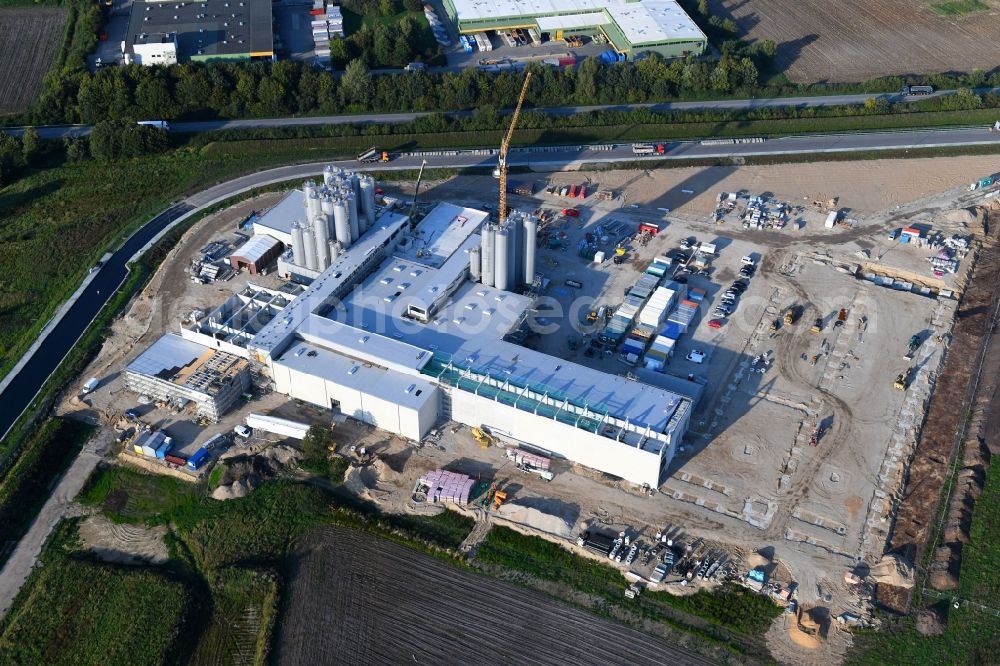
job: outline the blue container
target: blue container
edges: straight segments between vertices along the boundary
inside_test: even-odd
[[[155,451],[155,457],[162,460],[169,452],[173,444],[172,439],[168,437],[163,442]]]
[[[205,448],[200,448],[187,460],[187,468],[191,470],[196,470],[203,466],[207,460],[209,453]]]
[[[663,330],[662,335],[674,340],[678,340],[683,333],[684,329],[679,323],[668,321]]]

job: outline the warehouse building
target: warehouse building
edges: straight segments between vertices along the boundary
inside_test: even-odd
[[[675,0],[444,0],[446,11],[462,33],[469,34],[490,30],[503,30],[515,28],[533,29],[559,40],[565,35],[603,35],[618,53],[631,57],[644,52],[654,52],[669,58],[703,54],[707,46],[707,37]]]
[[[132,4],[128,25],[121,48],[125,64],[165,65],[189,61],[201,62],[227,60],[274,59],[271,0],[200,0],[196,2],[172,2],[149,0],[135,0]]]
[[[216,422],[237,403],[250,384],[250,367],[246,359],[223,351],[219,351],[169,332],[159,339],[127,366],[125,374],[126,386],[129,390],[157,401],[167,403],[179,410],[193,407],[197,415]]]
[[[131,389],[164,399],[192,398],[187,377],[214,359],[229,372],[215,384],[236,387],[250,372],[269,377],[276,391],[416,441],[447,419],[487,429],[502,440],[576,462],[641,485],[658,486],[687,428],[693,400],[684,393],[609,374],[514,344],[511,332],[522,330],[533,315],[540,281],[533,279],[537,218],[515,211],[499,225],[490,222],[487,212],[440,202],[413,228],[408,216],[381,209],[353,235],[350,210],[325,214],[323,200],[350,200],[352,174],[324,174],[324,185],[308,184],[270,212],[282,209],[294,245],[280,260],[296,265],[293,222],[307,221],[320,235],[332,218],[334,238],[344,245],[305,287],[289,282],[285,290],[266,290],[251,284],[207,315],[200,313],[182,324],[182,337],[168,334],[128,367]],[[242,390],[233,389],[199,397],[214,418],[232,404]],[[285,222],[266,214],[258,231],[270,233]],[[315,243],[309,247],[316,263],[323,259]]]
[[[230,256],[230,263],[233,269],[245,269],[253,275],[262,274],[268,266],[276,261],[282,253],[283,245],[279,240],[266,235],[255,235]]]

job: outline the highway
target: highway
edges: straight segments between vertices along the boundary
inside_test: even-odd
[[[871,97],[884,97],[893,103],[904,101],[904,96],[899,93],[860,94],[690,101],[661,103],[581,106],[541,107],[529,110],[555,116],[564,116],[595,111],[626,111],[646,109],[656,112],[691,110],[749,110],[763,108],[795,107],[799,108],[842,105],[861,105]],[[439,112],[404,112],[400,113],[342,115],[259,119],[213,120],[170,123],[171,131],[177,133],[197,133],[230,129],[278,128],[340,124],[401,124]],[[59,139],[70,136],[85,136],[92,129],[87,125],[38,126],[39,136],[44,139]],[[912,100],[953,95],[955,90],[942,90]],[[467,117],[472,115],[472,110],[445,113],[448,117]],[[1000,88],[975,89],[978,94],[1000,93]],[[24,128],[7,128],[8,133],[19,137]]]
[[[96,315],[127,276],[126,263],[146,244],[178,217],[219,200],[259,186],[318,175],[325,162],[275,168],[214,185],[176,204],[148,222],[106,261],[64,316],[41,341],[23,366],[0,393],[0,432],[6,434]],[[775,155],[829,154],[863,151],[896,150],[949,146],[1000,145],[1000,133],[993,133],[984,128],[959,128],[875,133],[816,135],[770,139],[762,143],[726,145],[704,145],[700,142],[670,143],[663,157],[637,158],[632,153],[631,144],[609,146],[524,148],[512,149],[509,158],[511,166],[527,166],[545,170],[575,169],[584,164],[668,160],[723,158]],[[366,171],[374,172],[417,168],[424,159],[430,168],[493,167],[497,161],[493,151],[452,150],[405,154],[385,164],[375,163],[361,166]],[[340,165],[358,168],[357,161],[341,161]]]

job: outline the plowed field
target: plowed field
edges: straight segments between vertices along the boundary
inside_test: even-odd
[[[292,558],[290,587],[281,622],[277,662],[281,664],[337,663],[343,666],[416,663],[421,664],[532,665],[599,664],[703,664],[708,663],[635,630],[566,605],[535,592],[457,568],[433,558],[361,532],[338,528],[322,528],[297,542]]]
[[[51,65],[59,46],[67,11],[60,8],[32,8],[28,9],[0,9],[0,114],[16,113],[24,110],[40,92],[43,78]]]
[[[975,69],[992,70],[1000,61],[1000,24],[993,10],[956,17],[944,17],[931,12],[930,3],[919,0],[801,0],[797,2],[782,0],[709,0],[712,12],[723,17],[732,17],[751,40],[772,39],[777,45],[777,66],[793,80],[799,82],[834,81],[860,81],[879,76],[914,73],[965,72]]]

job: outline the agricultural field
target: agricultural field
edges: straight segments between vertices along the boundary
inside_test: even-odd
[[[432,659],[439,663],[496,664],[623,664],[676,662],[690,664],[706,663],[696,656],[679,652],[647,635],[553,600],[536,592],[460,569],[403,546],[357,531],[327,526],[300,538],[293,550],[288,593],[278,637],[277,664],[327,663],[332,660],[353,664],[399,664]]]
[[[173,650],[192,601],[186,586],[153,570],[111,566],[78,559],[70,546],[73,524],[63,524],[57,533],[56,540],[65,539],[64,543],[48,546],[43,556],[44,566],[35,570],[15,604],[0,624],[0,660],[9,664],[138,664],[171,663],[176,655]]]
[[[985,3],[941,2],[937,8],[922,0],[883,0],[876,2],[861,0],[785,2],[781,0],[710,0],[711,13],[735,20],[743,33],[751,40],[772,39],[777,45],[775,67],[796,82],[853,82],[881,76],[912,74],[928,74],[951,71],[966,72],[976,69],[991,70],[1000,60],[1000,24],[988,13],[968,13]]]
[[[211,584],[212,598],[212,619],[202,634],[190,662],[190,666],[220,666],[224,664],[266,664],[270,635],[275,622],[278,593],[277,577],[272,573],[264,570],[236,568],[225,568],[214,574]]]
[[[56,7],[8,8],[0,7],[0,115],[23,112],[40,92],[44,76],[48,71],[59,48],[67,13],[65,9]]]

